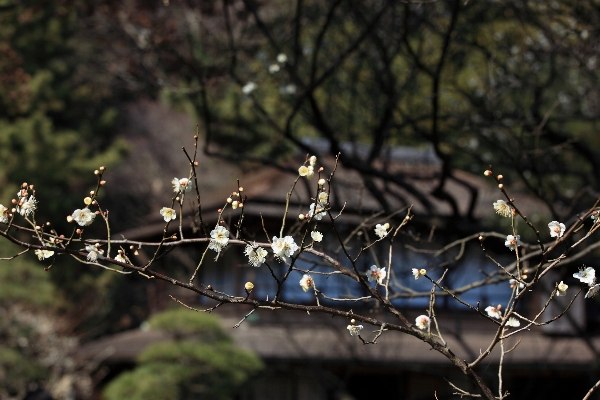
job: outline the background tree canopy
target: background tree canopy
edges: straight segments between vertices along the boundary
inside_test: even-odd
[[[597,4],[570,1],[536,2],[531,1],[487,2],[450,1],[414,4],[383,0],[366,2],[297,0],[291,8],[289,2],[260,2],[247,0],[218,2],[108,3],[94,15],[109,26],[106,30],[121,50],[123,79],[146,85],[147,93],[159,93],[194,112],[205,130],[205,152],[232,160],[242,160],[285,168],[291,154],[340,154],[341,165],[360,172],[366,188],[377,197],[382,207],[389,211],[388,196],[400,197],[400,188],[417,194],[426,206],[426,194],[408,183],[409,177],[435,183],[431,194],[452,206],[455,218],[471,218],[477,190],[453,171],[464,170],[478,173],[489,164],[545,201],[555,218],[564,218],[585,205],[600,190],[596,127],[599,108],[597,85],[598,75]],[[395,173],[387,168],[393,146],[431,146],[442,164],[434,173]],[[447,181],[455,181],[471,190],[470,209],[462,216],[455,197],[445,189]],[[382,178],[388,183],[384,188],[374,184],[373,178]]]

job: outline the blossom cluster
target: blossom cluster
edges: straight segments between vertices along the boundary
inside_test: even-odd
[[[271,247],[276,257],[282,261],[286,262],[288,258],[292,256],[299,248],[291,236],[286,236],[283,238],[273,237]]]
[[[220,253],[222,249],[226,247],[229,241],[229,231],[223,226],[217,225],[210,233],[211,238],[209,242],[209,249],[216,251],[218,253]]]
[[[573,274],[573,277],[579,279],[580,282],[588,284],[589,288],[584,298],[588,298],[595,297],[600,291],[600,284],[596,283],[595,271],[592,267],[588,267],[582,266],[578,272]],[[562,282],[560,283],[566,287]]]

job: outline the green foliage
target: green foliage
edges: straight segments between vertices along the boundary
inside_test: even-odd
[[[153,329],[166,331],[178,337],[193,335],[204,342],[214,342],[229,341],[230,339],[221,326],[219,319],[209,314],[193,312],[189,310],[181,308],[175,308],[152,316],[148,321],[149,326]]]
[[[160,329],[173,333],[176,339],[184,335],[188,338],[149,345],[138,357],[138,366],[135,370],[121,374],[106,387],[104,394],[105,400],[128,399],[186,399],[207,398],[219,400],[232,399],[237,389],[262,367],[262,363],[256,355],[247,350],[236,348],[220,326],[218,318],[208,314],[197,313],[184,309],[177,309],[158,314],[150,319],[149,324],[154,329]]]
[[[50,280],[49,273],[45,271],[41,263],[33,260],[33,258],[18,257],[11,262],[10,269],[7,264],[4,268],[0,268],[0,306],[7,306],[17,303],[34,307],[49,307],[53,304],[54,296],[54,288]],[[8,243],[3,243],[0,253],[0,257],[10,257],[15,255],[21,250],[15,245]]]
[[[17,350],[12,348],[0,347],[0,396],[5,399],[8,394],[13,394],[21,393],[28,383],[41,381],[47,377],[47,370],[39,365],[36,364],[22,354]]]

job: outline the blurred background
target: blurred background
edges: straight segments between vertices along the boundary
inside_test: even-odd
[[[541,232],[552,219],[569,225],[600,197],[600,88],[598,84],[600,56],[600,4],[596,1],[444,1],[246,0],[150,1],[0,0],[0,203],[9,204],[22,182],[35,185],[39,206],[37,223],[51,222],[59,233],[72,231],[66,219],[96,185],[93,169],[107,165],[106,186],[98,201],[110,211],[111,233],[138,240],[160,240],[163,226],[158,210],[171,201],[171,178],[189,176],[189,164],[181,148],[193,153],[193,135],[199,134],[199,181],[207,230],[217,220],[215,211],[240,181],[248,196],[247,237],[262,241],[260,215],[273,233],[278,229],[285,194],[307,155],[316,155],[329,174],[339,153],[338,185],[332,187],[332,209],[341,209],[346,201],[347,228],[375,212],[393,213],[413,204],[415,216],[398,252],[399,281],[416,290],[409,269],[425,267],[438,274],[451,267],[445,283],[454,288],[468,283],[464,275],[491,273],[476,243],[468,245],[463,258],[433,252],[453,240],[488,229],[508,230],[511,222],[494,216],[491,204],[502,195],[481,173],[490,166],[503,176],[511,197]],[[432,386],[440,399],[454,397],[443,377],[460,384],[463,377],[441,367],[445,361],[423,355],[424,348],[411,355],[409,344],[391,338],[388,347],[405,349],[394,354],[346,340],[345,322],[257,314],[232,333],[230,329],[248,310],[223,310],[218,321],[201,314],[173,314],[170,293],[203,309],[215,305],[139,276],[125,276],[87,267],[63,256],[44,264],[30,253],[0,265],[0,399],[156,398],[273,399],[362,399],[379,395],[410,399],[432,398]],[[548,397],[581,398],[598,376],[600,311],[594,299],[574,305],[572,320],[536,335],[536,351],[520,353],[507,361],[507,386],[515,398]],[[241,296],[246,279],[258,283],[255,296],[271,293],[263,271],[247,267],[240,253],[226,252],[222,261],[229,269],[210,264],[200,272],[199,281]],[[493,326],[482,326],[446,299],[440,305],[451,334],[466,359],[484,345],[479,341]],[[202,248],[173,250],[171,259],[156,264],[157,269],[177,277],[190,277]],[[511,294],[506,282],[466,294],[469,302],[489,305]],[[399,296],[396,300],[409,316],[421,314],[428,300]],[[308,204],[313,188],[301,182],[290,225]],[[190,205],[184,224],[187,237],[203,234]],[[309,303],[313,300],[295,287],[286,300]],[[568,280],[576,269],[572,264],[556,271],[556,280]],[[364,268],[386,257],[384,247],[364,261]],[[105,233],[99,223],[86,230],[86,236],[101,238]],[[2,242],[0,257],[11,257],[20,250]],[[330,293],[342,294],[347,288],[323,281]],[[503,240],[487,244],[491,250],[504,248]],[[484,376],[497,374],[493,358]],[[522,239],[533,241],[536,236],[523,232]],[[152,255],[140,251],[140,263]],[[595,267],[591,250],[587,262]],[[303,259],[307,269],[315,260]]]

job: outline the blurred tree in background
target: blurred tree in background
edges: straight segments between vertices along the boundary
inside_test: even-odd
[[[256,355],[246,350],[236,348],[231,339],[222,328],[218,318],[209,314],[193,312],[183,308],[179,308],[154,315],[148,322],[150,329],[162,330],[171,334],[174,340],[150,345],[139,355],[137,367],[132,371],[121,374],[106,387],[104,394],[106,400],[131,399],[157,400],[170,399],[189,399],[206,398],[222,400],[233,399],[237,389],[262,368],[262,363]]]
[[[309,0],[271,2],[241,1],[171,2],[105,2],[94,15],[118,49],[122,67],[115,70],[124,80],[183,105],[200,119],[205,135],[205,152],[231,160],[241,160],[286,168],[290,154],[340,155],[342,166],[360,172],[366,189],[389,211],[388,199],[409,191],[436,215],[422,190],[409,183],[412,178],[433,184],[430,193],[453,208],[455,219],[472,219],[477,190],[454,171],[461,170],[475,172],[490,163],[505,172],[505,176],[544,200],[555,218],[565,218],[600,192],[596,127],[600,109],[598,87],[598,4],[561,0],[545,3],[531,1],[485,2],[454,1],[411,4],[388,0],[366,2]],[[389,168],[394,146],[430,146],[441,163],[439,170],[396,173]],[[459,212],[458,199],[446,190],[447,181],[455,181],[470,191],[468,212]],[[384,187],[375,183],[376,178],[387,182]]]

